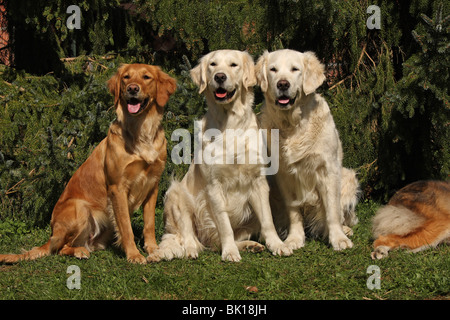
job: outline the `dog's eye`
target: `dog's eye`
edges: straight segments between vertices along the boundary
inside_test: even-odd
[[[210,66],[214,66],[218,65],[214,62],[210,63]]]
[[[294,72],[299,71],[299,68],[295,67],[292,67],[291,71]]]
[[[145,75],[142,77],[146,80],[151,79],[151,77],[147,75]]]
[[[122,78],[126,79],[130,79],[130,76],[128,75],[126,75]]]
[[[239,66],[235,63],[231,63],[230,66],[232,67],[236,67]]]
[[[269,71],[273,72],[277,72],[277,69],[274,67],[273,67],[269,69],[271,70]]]

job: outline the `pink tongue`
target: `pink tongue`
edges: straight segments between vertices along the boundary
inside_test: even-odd
[[[288,99],[280,99],[277,101],[281,104],[287,104],[291,101]]]
[[[136,104],[128,104],[128,111],[133,114],[138,112],[140,108],[140,103]]]
[[[225,98],[227,94],[227,92],[221,93],[216,92],[215,94],[217,95],[215,96],[221,99]]]

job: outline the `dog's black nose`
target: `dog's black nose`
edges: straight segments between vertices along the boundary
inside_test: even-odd
[[[214,80],[218,83],[220,84],[226,81],[227,79],[227,78],[226,74],[222,73],[218,73],[214,76]]]
[[[136,84],[131,84],[127,86],[127,92],[130,94],[135,94],[139,92],[140,90],[139,86]]]
[[[289,81],[285,80],[281,80],[277,82],[277,88],[281,90],[285,90],[289,89],[290,85]]]

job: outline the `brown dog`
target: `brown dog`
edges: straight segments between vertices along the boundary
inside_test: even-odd
[[[450,182],[438,181],[419,181],[408,185],[400,190],[392,197],[387,205],[379,209],[373,220],[373,234],[376,239],[373,244],[374,250],[371,255],[372,259],[381,259],[388,256],[388,252],[393,249],[400,248],[406,248],[414,252],[420,251],[430,247],[434,247],[443,242],[450,242]]]
[[[110,127],[106,138],[96,147],[91,155],[75,173],[69,182],[54,208],[51,221],[52,235],[47,243],[22,254],[12,254],[0,255],[0,262],[12,263],[21,260],[30,260],[56,253],[88,259],[91,251],[105,248],[115,235],[125,251],[128,261],[135,263],[146,263],[145,259],[136,247],[130,219],[130,214],[143,204],[145,250],[150,253],[157,249],[155,234],[155,206],[157,198],[159,180],[164,168],[167,155],[165,135],[161,123],[163,108],[170,96],[176,89],[176,81],[161,71],[159,67],[141,64],[127,64],[120,67],[117,72],[108,82],[109,91],[114,95],[117,118]]]

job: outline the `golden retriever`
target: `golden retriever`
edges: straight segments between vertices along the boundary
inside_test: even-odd
[[[279,155],[280,159],[279,170],[275,177],[275,184],[270,193],[275,194],[278,187],[282,200],[282,206],[272,208],[275,224],[282,237],[288,232],[285,243],[293,250],[303,247],[305,242],[305,228],[314,236],[328,237],[331,246],[336,250],[351,248],[353,244],[345,233],[351,234],[350,227],[358,222],[354,210],[356,205],[359,186],[354,171],[342,167],[343,154],[338,132],[326,101],[314,91],[325,81],[324,67],[312,52],[303,53],[291,50],[280,50],[270,53],[266,51],[259,59],[256,66],[256,76],[264,94],[265,100],[260,119],[262,128],[279,130]]]
[[[390,250],[398,248],[407,248],[413,252],[417,252],[431,247],[435,247],[441,243],[445,242],[450,243],[450,183],[442,181],[417,181],[406,186],[398,191],[390,200],[387,205],[379,209],[373,220],[372,232],[376,239],[373,244],[374,250],[371,255],[372,259],[381,259],[387,257]]]
[[[157,251],[148,257],[149,261],[169,260],[175,258],[196,258],[205,246],[222,250],[222,261],[241,261],[239,250],[246,248],[257,252],[265,248],[261,244],[249,240],[251,236],[261,233],[269,250],[274,254],[289,256],[292,252],[279,238],[274,227],[269,202],[269,189],[266,179],[261,173],[262,164],[245,161],[245,163],[235,164],[221,162],[230,151],[234,159],[241,157],[245,158],[257,150],[243,140],[231,143],[233,151],[225,148],[225,140],[233,138],[230,130],[239,130],[245,136],[248,132],[258,130],[256,117],[252,110],[252,106],[254,98],[253,87],[256,83],[253,59],[248,53],[234,50],[218,50],[205,55],[197,66],[191,70],[191,76],[195,84],[199,86],[199,92],[205,94],[208,109],[201,122],[202,133],[202,153],[212,148],[216,153],[210,155],[219,161],[210,162],[192,163],[187,173],[181,181],[174,180],[166,193],[164,213],[165,225],[165,233]],[[243,154],[233,154],[236,149],[241,150]]]
[[[166,141],[161,122],[164,106],[176,88],[175,80],[161,71],[159,67],[142,64],[127,64],[120,67],[117,72],[108,82],[109,89],[114,97],[117,118],[111,125],[106,138],[97,146],[89,157],[72,176],[54,208],[51,221],[52,234],[48,243],[21,254],[0,255],[0,262],[12,263],[21,260],[30,260],[56,253],[74,256],[78,258],[88,258],[91,251],[104,248],[116,235],[124,250],[128,261],[134,263],[146,263],[146,260],[136,247],[130,219],[130,214],[143,204],[145,249],[149,254],[157,248],[155,236],[155,206],[157,197],[159,180],[165,166],[166,156]]]

